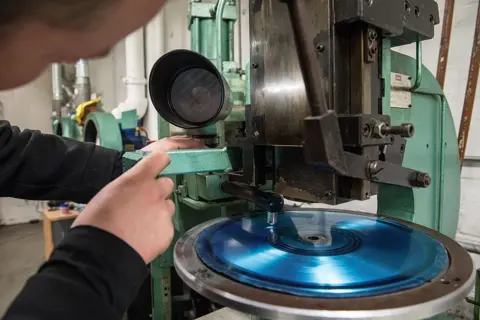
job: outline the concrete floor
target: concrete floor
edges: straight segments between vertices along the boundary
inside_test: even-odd
[[[44,260],[44,244],[42,226],[41,222],[34,224],[27,224],[12,226],[0,227],[0,266],[0,316],[4,314],[9,305],[13,299],[19,292],[24,285],[26,280],[37,270]]]
[[[0,257],[1,261],[0,266],[0,316],[2,316],[11,302],[24,285],[26,280],[37,270],[44,260],[44,243],[42,227],[41,223],[2,227],[0,225]],[[455,316],[455,319],[472,319],[472,306],[465,303],[460,303],[457,308],[451,310],[450,314]],[[474,254],[473,258],[476,263],[477,268],[480,267],[480,256]]]

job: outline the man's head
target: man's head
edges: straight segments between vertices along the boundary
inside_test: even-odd
[[[81,58],[92,58],[104,55],[119,41],[127,35],[148,22],[159,10],[166,0],[0,0],[0,90],[11,88],[24,84],[34,79],[50,64],[54,62],[74,62]]]

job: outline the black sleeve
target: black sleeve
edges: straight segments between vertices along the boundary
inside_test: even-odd
[[[0,121],[0,197],[11,197],[32,200],[66,200],[81,203],[86,203],[103,187],[122,173],[121,155],[118,151],[97,146],[92,143],[86,143],[29,130],[20,131],[19,127],[12,127],[8,121]]]
[[[51,257],[40,269],[38,273],[29,279],[25,287],[14,301],[3,318],[5,320],[82,320],[86,319],[99,320],[120,320],[128,307],[132,302],[147,274],[147,268],[142,258],[126,243],[109,233],[93,227],[77,227],[70,230],[63,241],[54,251]]]

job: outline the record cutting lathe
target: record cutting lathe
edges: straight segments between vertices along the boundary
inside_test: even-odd
[[[150,75],[149,88],[151,99],[159,115],[159,131],[161,138],[178,132],[206,140],[209,149],[170,152],[171,164],[160,174],[172,177],[176,184],[175,200],[177,211],[174,219],[177,242],[151,265],[154,320],[195,319],[226,307],[258,319],[424,319],[437,316],[446,317],[447,310],[466,297],[474,283],[473,263],[467,252],[453,240],[457,227],[460,196],[460,168],[455,130],[447,101],[438,83],[421,62],[421,42],[434,37],[434,27],[439,21],[437,2],[430,0],[250,0],[250,62],[244,70],[234,63],[232,33],[237,10],[235,1],[220,0],[215,3],[191,1],[189,10],[192,50],[174,50],[159,58]],[[354,200],[366,200],[377,196],[377,215],[330,209],[300,209],[284,204],[284,200],[335,205]],[[146,155],[141,150],[124,154],[124,165],[127,170]],[[392,48],[407,44],[416,45],[416,60],[396,52]]]

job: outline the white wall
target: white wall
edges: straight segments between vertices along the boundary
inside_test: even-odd
[[[446,85],[446,92],[457,127],[460,120],[473,36],[478,0],[457,0],[456,4]],[[187,27],[188,0],[170,0],[164,9],[146,28],[147,49],[146,58],[147,66],[151,67],[157,58],[168,51],[179,48],[189,48],[190,37]],[[50,130],[50,77],[46,74],[28,86],[8,93],[0,93],[0,100],[5,104],[5,118],[23,127],[38,128],[46,131]],[[103,97],[105,108],[111,110],[125,99],[125,88],[122,81],[125,71],[123,42],[117,45],[108,57],[91,62],[90,68],[93,86]],[[462,199],[458,239],[480,244],[480,223],[476,222],[476,214],[477,195],[480,188],[480,168],[464,168],[462,175]],[[244,66],[249,57],[248,0],[241,0],[239,12],[241,18],[237,24],[236,51],[237,62]],[[33,207],[25,206],[24,202],[11,200],[0,200],[0,221],[11,222],[21,221],[38,216]],[[439,47],[441,28],[441,23],[436,30],[436,38],[423,43],[424,63],[435,75]],[[474,139],[480,132],[480,111],[476,108],[467,150],[467,156],[480,156],[480,146]],[[145,119],[146,126],[150,136],[156,138],[157,113],[150,107]],[[366,202],[349,204],[345,207],[372,212],[376,211],[375,199]],[[414,56],[414,46],[408,46],[397,50]],[[444,0],[439,0],[440,16],[443,17]],[[243,45],[240,49],[240,41]]]

